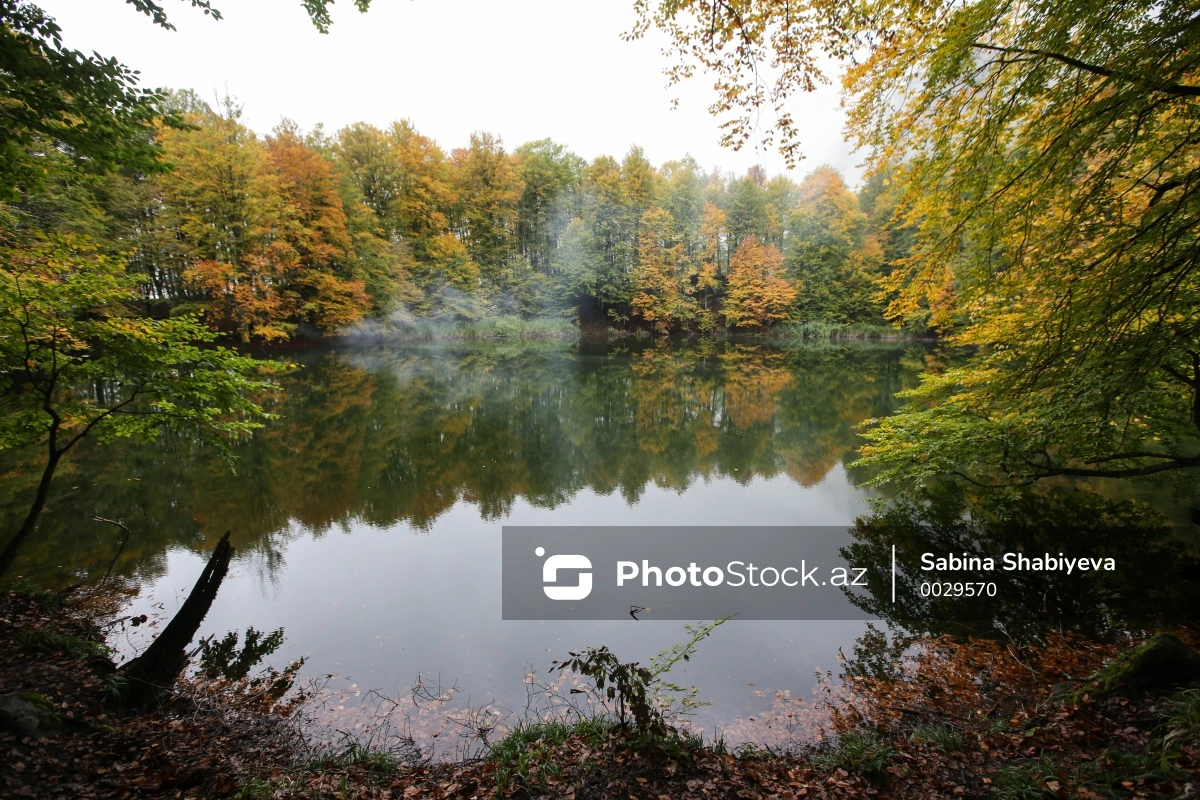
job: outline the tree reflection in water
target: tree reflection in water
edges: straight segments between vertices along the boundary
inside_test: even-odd
[[[321,534],[354,521],[384,527],[402,523],[423,531],[456,502],[468,501],[485,521],[505,517],[519,497],[538,507],[557,508],[585,488],[635,504],[649,485],[681,491],[699,480],[725,476],[745,485],[757,477],[787,475],[807,488],[852,456],[858,442],[855,425],[892,410],[894,392],[912,385],[927,356],[924,347],[864,346],[784,350],[761,345],[704,342],[688,345],[629,347],[416,347],[308,353],[299,357],[305,368],[284,377],[268,404],[277,417],[250,442],[234,447],[234,467],[187,441],[167,438],[149,446],[120,442],[82,452],[66,467],[40,534],[29,546],[17,570],[34,579],[59,583],[66,570],[87,574],[105,566],[115,551],[112,531],[89,521],[92,514],[124,520],[134,531],[114,573],[155,575],[169,547],[203,548],[204,535],[229,529],[240,552],[257,551],[270,570],[285,541],[299,530]],[[10,453],[0,483],[4,526],[10,530],[30,488],[28,465]]]

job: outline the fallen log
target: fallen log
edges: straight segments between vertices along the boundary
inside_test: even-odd
[[[125,679],[119,693],[121,705],[128,707],[143,707],[154,702],[173,685],[187,663],[187,649],[208,612],[227,573],[234,549],[229,542],[231,532],[226,532],[218,543],[202,573],[182,606],[166,627],[144,652],[118,668],[118,675]]]

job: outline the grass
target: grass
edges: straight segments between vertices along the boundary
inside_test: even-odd
[[[472,321],[419,320],[406,324],[391,325],[381,337],[385,339],[427,341],[432,340],[465,341],[535,341],[558,340],[575,341],[579,336],[579,328],[573,320],[560,317],[539,317],[527,319],[517,315],[503,315]]]
[[[572,724],[557,720],[542,722],[518,724],[490,748],[487,759],[496,765],[495,773],[497,792],[506,792],[511,788],[523,789],[530,792],[545,792],[561,773],[560,760],[572,738],[579,738],[587,747],[598,748],[614,730],[615,723],[605,716],[583,718]]]
[[[365,772],[385,776],[398,775],[405,767],[404,761],[391,751],[371,747],[349,739],[344,746],[322,752],[310,759],[305,766],[309,772],[323,772],[345,770],[352,767]]]
[[[965,750],[969,742],[968,737],[960,731],[948,725],[941,723],[920,723],[915,726],[909,734],[909,741],[915,744],[929,747],[943,753],[959,752]]]
[[[911,335],[890,326],[865,323],[844,324],[816,322],[779,325],[775,330],[780,337],[793,343],[840,341],[880,339],[895,340],[911,338]]]
[[[621,744],[637,752],[652,754],[655,758],[684,760],[706,747],[717,753],[727,753],[724,739],[719,739],[709,748],[701,734],[684,728],[663,737],[648,739],[636,737],[629,731],[622,731],[614,719],[604,716],[582,718],[570,724],[559,720],[519,724],[491,747],[485,759],[494,764],[497,795],[507,795],[519,791],[535,794],[554,793],[554,787],[565,781],[561,777],[563,764],[577,764],[583,773],[576,769],[571,779],[576,782],[585,779],[589,768],[588,760],[580,762],[572,750],[579,746],[599,751],[616,736],[621,737]],[[739,751],[739,757],[748,757],[747,753]]]
[[[82,636],[61,633],[47,628],[40,628],[35,630],[18,632],[15,639],[20,647],[25,649],[62,654],[73,658],[97,656],[108,656],[112,650],[104,643]]]
[[[1132,753],[1113,750],[1105,750],[1089,762],[1078,768],[1076,775],[1076,789],[1087,788],[1093,796],[1097,793],[1107,797],[1116,798],[1128,797],[1128,793],[1121,783],[1135,776],[1149,777],[1155,779],[1169,779],[1173,777],[1184,777],[1185,773],[1156,758],[1151,753]]]
[[[1005,766],[995,774],[996,800],[1046,800],[1059,797],[1059,793],[1048,785],[1049,781],[1057,780],[1057,773],[1052,762],[1045,758],[1026,764]]]
[[[841,735],[831,744],[810,754],[809,761],[816,767],[822,770],[831,772],[839,768],[849,771],[856,771],[874,780],[883,779],[888,764],[896,752],[881,736],[873,733],[856,731]]]
[[[1185,745],[1200,748],[1200,690],[1190,689],[1182,692],[1176,697],[1165,704],[1163,715],[1163,727],[1165,731],[1162,742],[1164,750],[1176,750]]]
[[[21,578],[12,584],[8,589],[14,594],[28,598],[40,608],[47,611],[52,611],[60,609],[65,605],[67,594],[48,590],[39,586],[27,578]]]
[[[238,800],[268,800],[274,796],[277,787],[272,783],[264,779],[252,779],[242,785],[237,796]]]

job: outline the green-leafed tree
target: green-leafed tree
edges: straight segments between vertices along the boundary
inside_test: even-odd
[[[809,174],[799,187],[797,204],[792,213],[785,261],[789,276],[798,288],[796,315],[800,321],[843,323],[881,320],[882,309],[872,300],[877,291],[873,272],[877,267],[877,247],[866,239],[866,216],[859,208],[857,197],[850,191],[837,171],[829,167],[822,167]]]
[[[469,147],[455,150],[453,155],[456,207],[454,217],[454,229],[491,290],[500,287],[506,283],[505,273],[517,254],[518,211],[524,188],[517,164],[505,150],[499,138],[487,133],[471,134]]]
[[[705,210],[704,188],[707,182],[707,176],[693,157],[687,156],[681,160],[667,162],[661,166],[661,207],[670,213],[684,247],[685,255],[690,258],[696,258],[703,249],[699,237]]]
[[[225,437],[248,435],[264,412],[248,396],[263,386],[250,377],[255,362],[224,349],[198,346],[214,336],[193,318],[149,319],[135,314],[138,278],[127,273],[122,262],[100,252],[91,240],[73,235],[24,229],[20,212],[4,211],[0,217],[0,420],[0,447],[39,446],[45,454],[37,487],[25,519],[0,550],[0,577],[10,569],[19,550],[35,531],[60,462],[86,437],[105,439],[155,435],[167,429],[184,430],[224,447]]]
[[[630,272],[633,259],[633,237],[636,227],[631,228],[630,221],[631,206],[618,162],[612,157],[602,156],[590,163],[584,171],[583,198],[583,221],[588,233],[587,240],[592,252],[590,259],[592,279],[590,286],[603,314],[617,316],[627,305],[631,296]]]
[[[565,230],[572,220],[580,214],[579,191],[585,162],[563,146],[547,139],[522,144],[516,151],[519,175],[523,188],[518,207],[518,247],[521,255],[527,258],[532,267],[544,272],[550,271],[554,253]]]
[[[753,235],[761,242],[766,237],[768,225],[767,206],[765,191],[766,179],[764,170],[757,166],[750,169],[746,175],[731,182],[728,190],[725,209],[727,215],[730,240],[730,252],[735,251],[742,241]]]

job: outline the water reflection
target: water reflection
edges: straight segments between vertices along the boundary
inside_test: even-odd
[[[928,353],[920,348],[859,347],[793,351],[731,344],[700,347],[511,350],[422,348],[314,353],[302,357],[304,368],[286,376],[268,403],[279,416],[252,441],[236,447],[236,475],[220,459],[177,438],[147,446],[122,443],[84,449],[61,473],[41,529],[16,570],[57,586],[68,572],[101,574],[117,549],[116,529],[91,522],[91,514],[122,520],[134,531],[114,570],[144,588],[132,612],[175,611],[214,538],[229,529],[240,553],[199,635],[284,628],[289,642],[273,657],[278,668],[303,655],[309,675],[335,671],[358,685],[404,696],[420,674],[460,687],[462,702],[520,707],[526,687],[521,677],[584,645],[607,644],[625,660],[644,660],[683,637],[680,624],[663,622],[502,622],[499,618],[501,524],[675,524],[848,525],[867,508],[843,465],[857,447],[856,423],[891,412],[896,391],[913,385]],[[808,697],[817,672],[837,670],[838,646],[849,646],[867,629],[859,622],[739,622],[723,627],[675,679],[698,687],[714,704],[698,722],[708,730],[718,723],[746,739],[782,696]],[[0,481],[8,527],[29,490],[28,472],[12,462]]]
[[[17,570],[42,581],[61,579],[62,570],[94,571],[112,557],[114,533],[90,521],[91,514],[122,519],[135,531],[115,571],[157,575],[167,548],[199,546],[204,538],[230,529],[239,551],[257,550],[272,573],[288,539],[298,531],[317,536],[358,523],[387,528],[401,524],[423,532],[458,502],[470,504],[485,522],[504,519],[519,498],[536,508],[560,508],[585,489],[638,506],[650,485],[679,492],[699,481],[728,478],[743,486],[758,478],[786,476],[801,487],[814,487],[854,452],[858,421],[889,413],[895,392],[913,383],[923,352],[873,348],[789,352],[740,344],[700,348],[648,348],[638,351],[408,349],[315,354],[302,358],[305,368],[285,377],[269,404],[278,417],[251,442],[235,448],[235,474],[224,461],[177,438],[149,446],[121,442],[84,449],[62,470],[39,536],[28,547]],[[11,463],[0,481],[5,527],[11,529],[29,486],[29,470]]]
[[[849,562],[868,566],[877,583],[868,596],[852,600],[868,616],[887,621],[892,629],[916,634],[1036,639],[1050,630],[1072,629],[1093,637],[1139,626],[1153,627],[1195,622],[1200,614],[1200,567],[1195,529],[1171,525],[1133,501],[1109,499],[1074,485],[1062,484],[980,496],[971,504],[963,487],[943,487],[929,492],[922,502],[903,501],[859,521],[853,530],[855,542],[841,549]],[[974,598],[924,595],[920,587],[931,582],[993,587],[994,595]],[[896,594],[904,602],[890,603],[891,548],[896,552]],[[941,558],[947,568],[936,573],[925,567]],[[1068,567],[1068,560],[1081,561],[1086,560],[1084,568]]]

